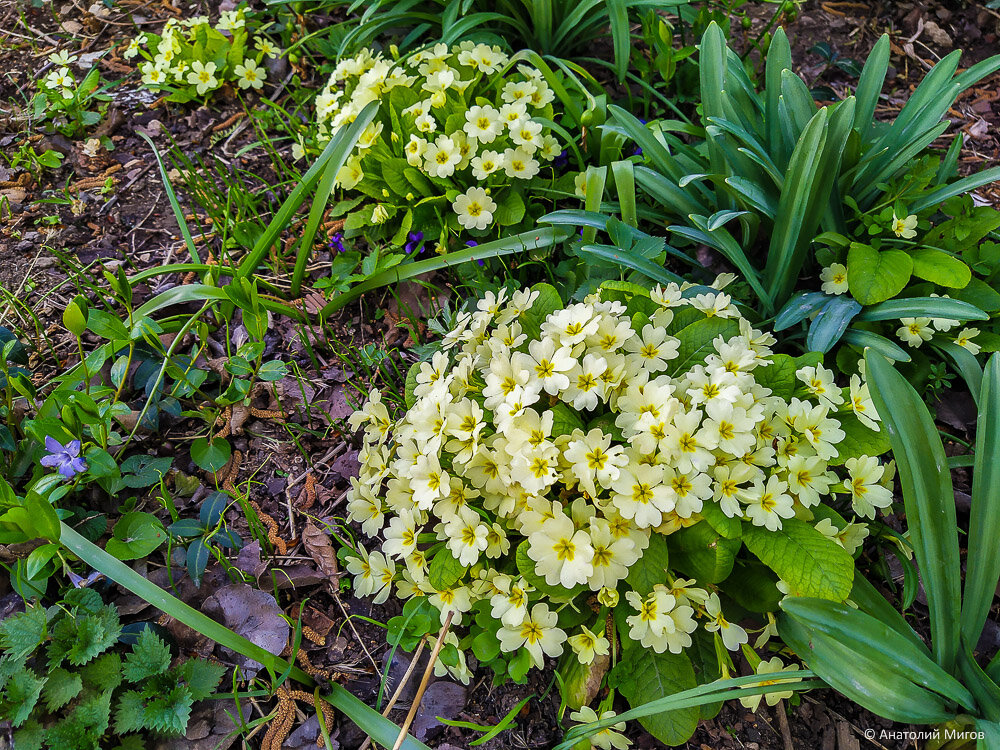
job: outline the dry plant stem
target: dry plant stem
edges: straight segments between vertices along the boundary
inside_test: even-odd
[[[425,645],[425,639],[421,639],[404,674],[390,699],[382,713],[384,717],[388,716],[408,682],[419,660]],[[366,738],[359,750],[367,750],[372,741],[370,736]]]
[[[784,701],[781,699],[776,707],[776,712],[778,716],[780,728],[785,750],[794,750],[794,745],[792,739],[790,728],[786,714]]]
[[[394,744],[392,750],[399,750],[415,717],[424,693],[428,685],[436,660],[449,629],[455,610],[450,610],[435,642],[413,701]]]

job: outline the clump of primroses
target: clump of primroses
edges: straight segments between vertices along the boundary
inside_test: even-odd
[[[419,367],[412,406],[395,422],[377,390],[351,419],[353,428],[365,427],[361,470],[349,494],[350,517],[371,537],[382,536],[381,551],[367,551],[362,543],[348,560],[358,594],[384,601],[393,593],[401,598],[424,597],[457,626],[477,602],[488,601],[503,654],[526,648],[535,666],[571,647],[584,665],[609,650],[604,618],[563,630],[557,612],[577,596],[581,606],[629,607],[628,631],[619,634],[657,652],[682,652],[698,628],[720,635],[727,649],[736,650],[749,639],[745,630],[725,617],[716,588],[663,571],[663,581],[641,595],[625,579],[656,535],[668,535],[698,523],[709,508],[771,531],[838,493],[849,494],[858,515],[869,517],[892,501],[886,469],[875,457],[853,457],[837,472],[832,464],[844,435],[837,415],[849,413],[877,429],[878,418],[862,374],[842,389],[821,365],[799,368],[794,398],[777,397],[756,378],[771,365],[773,335],[753,328],[721,289],[693,294],[675,285],[651,291],[652,314],[630,317],[623,302],[595,295],[540,316],[534,311],[538,289],[486,294],[474,311],[459,314],[440,351]],[[718,336],[707,345],[685,341],[685,327],[712,317],[729,320],[733,335]],[[868,532],[861,523],[841,529],[823,520],[815,528],[853,552]],[[461,574],[443,590],[432,586],[429,565],[440,555],[450,555]]]
[[[320,143],[351,122],[374,100],[382,103],[378,117],[365,128],[350,158],[337,175],[337,187],[369,195],[377,206],[364,209],[374,225],[390,219],[389,226],[440,230],[439,247],[447,246],[449,233],[470,232],[479,237],[489,228],[519,224],[526,210],[518,191],[535,180],[551,182],[552,170],[546,168],[564,149],[547,124],[553,120],[554,93],[538,69],[511,59],[497,47],[466,42],[450,47],[443,42],[397,61],[367,49],[338,63],[316,101]]]

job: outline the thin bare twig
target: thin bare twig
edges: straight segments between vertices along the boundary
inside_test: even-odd
[[[431,653],[416,694],[407,715],[394,744],[392,750],[399,750],[414,719],[431,677],[436,660],[449,629],[455,610],[450,610],[440,631]]]

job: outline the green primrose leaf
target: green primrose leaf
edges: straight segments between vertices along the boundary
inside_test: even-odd
[[[793,518],[782,520],[782,529],[774,532],[744,523],[743,539],[748,549],[790,586],[790,594],[796,596],[807,596],[843,602],[850,594],[854,572],[854,560],[848,552],[806,522]]]
[[[911,256],[913,262],[912,271],[913,275],[936,284],[950,288],[961,289],[967,286],[971,279],[971,270],[965,263],[943,251],[925,247],[914,251]]]
[[[859,243],[852,243],[847,260],[849,289],[852,296],[863,305],[873,305],[898,295],[905,287],[910,278],[913,267],[913,261],[907,253],[899,250],[879,251],[870,246]]]

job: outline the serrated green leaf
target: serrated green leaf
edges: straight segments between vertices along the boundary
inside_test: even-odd
[[[743,528],[743,540],[749,550],[788,584],[792,596],[807,596],[843,602],[851,592],[854,572],[854,560],[848,552],[804,521],[792,518],[782,520],[782,529],[775,532],[747,524]]]
[[[8,718],[14,727],[19,727],[26,721],[37,703],[46,680],[27,667],[22,667],[7,680],[4,691],[1,714]]]
[[[126,656],[123,666],[123,676],[130,682],[136,683],[158,674],[168,671],[171,659],[170,650],[166,643],[154,632],[150,629],[146,629],[139,636],[130,653]]]
[[[49,673],[43,692],[46,708],[50,713],[55,711],[68,703],[80,693],[83,688],[82,677],[77,673],[68,671],[62,668],[57,668]]]
[[[191,658],[184,662],[177,670],[178,674],[187,686],[194,701],[203,700],[213,693],[218,686],[227,670],[224,665],[195,658]]]
[[[102,655],[77,670],[86,686],[98,691],[114,690],[122,681],[121,658],[117,652],[109,652]]]
[[[4,649],[9,657],[13,659],[21,659],[26,657],[37,648],[45,636],[47,625],[46,611],[44,607],[36,605],[28,608],[25,612],[14,615],[0,622],[0,648]]]

